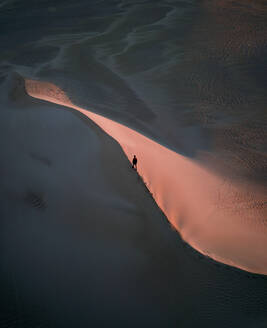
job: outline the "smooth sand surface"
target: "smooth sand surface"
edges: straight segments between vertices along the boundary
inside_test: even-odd
[[[131,162],[134,153],[139,158],[138,171],[146,183],[158,205],[163,211],[172,225],[177,229],[185,241],[202,253],[216,260],[256,273],[267,274],[267,260],[265,251],[267,244],[266,228],[262,224],[267,213],[264,207],[265,194],[259,192],[255,186],[247,184],[239,185],[222,177],[216,176],[192,161],[174,152],[129,128],[104,117],[78,107],[71,103],[64,91],[50,83],[30,80],[26,80],[26,90],[32,96],[74,108],[91,119],[120,144]]]

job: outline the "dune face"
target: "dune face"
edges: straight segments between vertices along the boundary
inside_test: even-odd
[[[235,184],[230,180],[210,173],[198,164],[174,152],[129,128],[97,114],[75,106],[64,92],[50,83],[30,80],[26,80],[26,91],[32,96],[74,108],[91,119],[119,143],[130,161],[135,153],[139,159],[138,171],[143,178],[158,205],[163,211],[172,225],[178,230],[183,239],[202,253],[222,262],[256,273],[267,274],[267,266],[265,250],[267,245],[267,233],[263,218],[267,216],[266,206],[264,206],[265,196],[263,191],[259,192],[256,186],[248,184]]]
[[[252,273],[266,274],[266,240],[267,124],[266,107],[267,9],[265,0],[117,0],[113,1],[91,0],[32,0],[24,1],[0,0],[0,141],[1,145],[0,222],[0,327],[40,327],[139,327],[250,327],[261,328],[267,326],[267,289],[265,276]],[[138,170],[157,203],[175,229],[171,228],[144,185],[128,163],[134,153],[138,158]]]

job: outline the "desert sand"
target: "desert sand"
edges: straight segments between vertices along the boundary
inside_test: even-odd
[[[267,326],[266,237],[267,128],[266,103],[266,81],[267,8],[264,0],[147,0],[137,1],[67,0],[20,1],[6,0],[0,2],[0,170],[1,174],[0,193],[0,327],[25,328],[48,327],[175,327],[262,328]],[[135,153],[138,158],[138,174],[132,169],[129,161]]]

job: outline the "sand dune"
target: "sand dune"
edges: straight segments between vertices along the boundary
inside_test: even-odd
[[[116,327],[177,327],[177,323],[183,327],[229,327],[229,322],[233,325],[264,327],[266,322],[266,308],[267,290],[265,277],[252,274],[215,262],[195,251],[180,239],[176,231],[172,229],[135,172],[131,169],[130,164],[118,143],[75,109],[31,97],[26,94],[23,79],[14,73],[5,85],[1,87],[0,133],[2,178],[0,187],[1,201],[1,261],[0,272],[1,298],[0,324],[4,327],[63,327],[88,326],[109,327],[111,322],[116,323]],[[102,122],[126,142],[123,146],[130,151],[136,142],[145,144],[144,137],[125,127],[119,128],[115,122],[104,121],[100,116]],[[49,95],[61,100],[64,93],[50,84]],[[35,91],[49,92],[41,82],[30,83]],[[140,162],[139,170],[149,179],[148,167]],[[150,148],[149,156],[158,149],[151,140],[146,140]],[[184,158],[179,156],[178,164],[182,171]],[[155,194],[162,195],[161,190],[155,185]],[[131,145],[125,134],[131,133]]]
[[[26,90],[32,96],[74,108],[91,119],[119,143],[130,161],[135,153],[140,161],[138,169],[157,203],[173,226],[177,229],[185,241],[202,253],[216,260],[256,273],[267,274],[267,259],[264,251],[267,244],[266,231],[264,224],[264,217],[266,217],[265,194],[250,184],[236,184],[225,178],[212,174],[198,164],[164,147],[139,133],[109,119],[76,106],[71,102],[63,90],[50,83],[31,80],[26,80]]]

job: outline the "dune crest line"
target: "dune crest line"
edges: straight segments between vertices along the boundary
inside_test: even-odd
[[[26,79],[25,84],[26,92],[33,97],[70,107],[84,114],[118,142],[129,160],[136,154],[138,159],[138,172],[143,178],[158,205],[162,210],[170,222],[180,234],[185,241],[201,253],[217,261],[254,273],[267,274],[267,258],[265,250],[267,246],[267,229],[264,223],[264,195],[257,190],[255,186],[247,184],[241,185],[235,184],[223,177],[217,176],[193,161],[165,147],[137,132],[117,122],[77,106],[71,102],[65,92],[55,85],[49,82]]]

